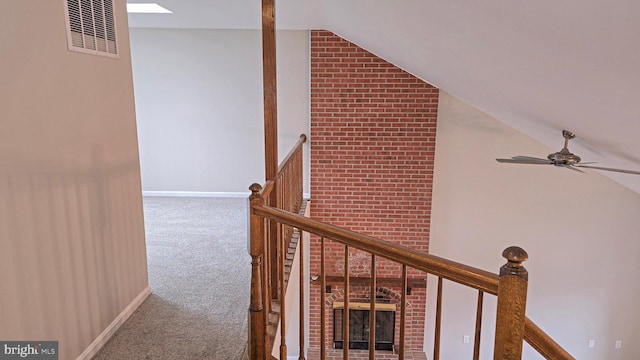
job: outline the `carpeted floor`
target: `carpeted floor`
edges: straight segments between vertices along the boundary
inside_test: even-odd
[[[144,197],[144,204],[149,278],[152,294],[93,359],[97,360],[174,359],[194,359],[241,360],[247,344],[247,311],[249,300],[250,272],[250,258],[247,252],[247,200],[242,198],[190,198]]]

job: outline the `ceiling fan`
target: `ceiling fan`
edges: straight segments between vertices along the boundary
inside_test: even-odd
[[[565,139],[564,146],[560,151],[548,155],[546,159],[526,156],[515,156],[509,159],[495,159],[501,163],[529,164],[538,165],[553,165],[562,167],[583,173],[585,172],[577,168],[586,168],[600,170],[617,172],[631,174],[640,175],[640,171],[636,171],[603,167],[584,165],[587,164],[592,164],[596,162],[581,163],[581,158],[568,150],[568,146],[569,140],[575,137],[574,133],[563,129],[562,134]]]

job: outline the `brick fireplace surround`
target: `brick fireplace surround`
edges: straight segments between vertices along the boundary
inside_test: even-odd
[[[314,30],[311,34],[311,212],[313,218],[422,251],[428,252],[438,96],[438,89],[328,31]],[[330,294],[321,289],[318,281],[311,284],[309,359],[319,359],[320,325],[320,298],[324,299],[326,310],[328,359],[342,359],[342,350],[333,350],[333,302],[344,300],[344,286],[340,282],[332,284]],[[425,288],[414,288],[408,296],[406,340],[407,348],[415,351],[415,359],[423,358],[424,322],[426,295]],[[326,276],[344,276],[344,246],[327,241],[326,254]],[[350,276],[369,278],[371,257],[363,252],[350,250]],[[393,284],[377,287],[376,296],[398,306],[394,344],[398,345],[400,310],[400,288]],[[402,266],[383,259],[377,259],[377,276],[400,279]],[[318,238],[311,240],[311,275],[320,274],[320,247]],[[369,287],[356,284],[350,287],[351,302],[369,302]],[[351,350],[352,359],[366,358],[366,350]],[[378,351],[376,358],[385,359],[398,358],[390,352]],[[424,279],[426,275],[410,270],[409,278]]]

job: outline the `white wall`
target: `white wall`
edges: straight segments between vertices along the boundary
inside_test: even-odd
[[[202,30],[130,28],[143,186],[144,191],[247,192],[250,184],[264,182],[264,164],[261,32],[256,30]],[[277,36],[278,74],[279,156],[283,159],[302,133],[309,134],[309,56],[307,31],[278,31]],[[306,155],[306,178],[308,179],[308,155]]]
[[[67,46],[64,1],[39,1],[5,0],[0,2],[0,251],[1,290],[0,295],[0,340],[58,340],[60,359],[76,359],[116,318],[148,285],[132,79],[125,1],[115,1],[116,17],[120,56],[116,59],[69,51]]]
[[[501,256],[502,250],[511,245],[522,246],[531,258],[524,264],[529,271],[529,295],[526,314],[578,359],[635,359],[640,349],[634,337],[640,330],[640,288],[638,284],[640,246],[639,233],[640,196],[595,172],[584,174],[550,166],[498,164],[494,158],[521,155],[543,157],[562,148],[562,139],[559,133],[557,149],[548,148],[441,91],[438,122],[430,253],[494,272],[506,261]],[[442,359],[470,358],[474,345],[461,343],[463,335],[473,336],[475,314],[476,292],[462,289],[456,285],[445,286],[444,298]],[[485,322],[482,359],[491,359],[495,318],[495,299],[485,304]],[[428,355],[432,353],[433,311],[428,311],[429,315],[425,345]],[[435,281],[430,281],[428,309],[434,309]],[[529,347],[524,359],[538,358]],[[613,349],[616,339],[624,342],[621,350]],[[588,339],[595,339],[595,348],[588,348]]]

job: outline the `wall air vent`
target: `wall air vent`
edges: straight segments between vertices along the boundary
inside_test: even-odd
[[[114,16],[113,0],[64,0],[67,17],[67,33],[69,50],[101,55],[113,57],[117,57],[118,51],[116,37],[116,28]]]

